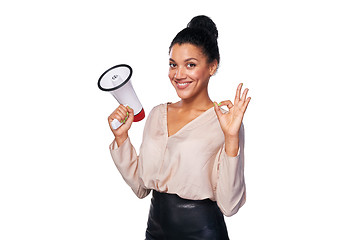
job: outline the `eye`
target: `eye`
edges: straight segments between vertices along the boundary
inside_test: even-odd
[[[175,68],[176,66],[176,64],[171,62],[169,64],[170,68]]]
[[[196,65],[197,64],[191,63],[187,63],[187,67],[190,68],[194,68]]]

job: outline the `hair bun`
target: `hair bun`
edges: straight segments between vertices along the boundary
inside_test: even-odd
[[[209,33],[217,39],[218,37],[218,31],[215,23],[208,17],[204,15],[200,15],[195,17],[188,23],[187,27],[190,28],[198,28],[207,30]]]

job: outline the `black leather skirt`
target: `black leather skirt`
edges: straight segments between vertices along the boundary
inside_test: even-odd
[[[227,240],[229,239],[226,226],[223,215],[215,202],[209,199],[201,200],[189,200],[181,198],[175,194],[161,193],[153,190],[146,233],[146,240],[191,240]]]

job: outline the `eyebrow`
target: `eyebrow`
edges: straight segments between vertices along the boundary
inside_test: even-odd
[[[199,61],[195,58],[189,58],[185,60],[185,62],[193,60]]]
[[[198,61],[198,59],[194,58],[189,58],[184,60],[186,61],[184,62],[187,62],[193,60]],[[171,58],[169,58],[169,61],[177,62]]]

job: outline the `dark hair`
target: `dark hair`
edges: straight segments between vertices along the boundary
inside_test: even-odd
[[[207,58],[209,63],[210,63],[217,59],[218,65],[220,61],[220,57],[219,50],[217,40],[218,36],[218,32],[215,24],[209,17],[202,15],[194,17],[188,24],[187,27],[178,33],[173,40],[168,50],[171,51],[171,48],[176,44],[182,45],[180,44],[188,43],[192,44],[201,48],[203,53]]]

